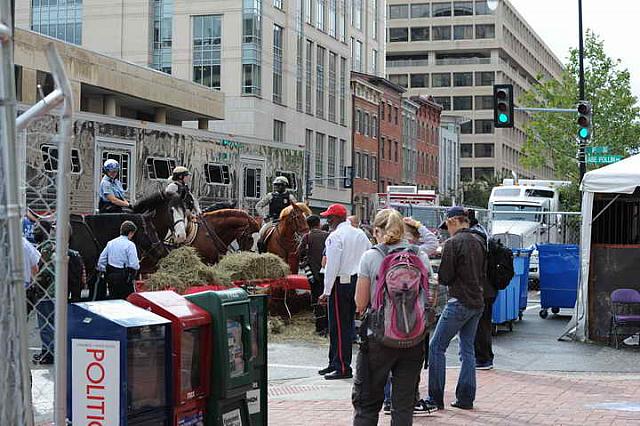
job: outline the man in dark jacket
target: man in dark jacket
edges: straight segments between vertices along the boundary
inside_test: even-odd
[[[459,335],[460,356],[462,363],[456,391],[456,400],[450,405],[462,409],[472,409],[476,391],[474,340],[479,320],[483,311],[483,284],[486,279],[486,267],[487,257],[484,239],[469,230],[469,219],[462,207],[455,206],[448,209],[446,221],[440,227],[449,231],[451,238],[445,243],[438,275],[440,284],[448,286],[449,300],[438,322],[429,347],[429,398],[425,402],[429,410],[444,409],[444,395],[446,364],[445,352],[454,336]]]
[[[304,235],[299,247],[299,258],[302,267],[309,270],[311,276],[310,278],[312,303],[315,320],[316,333],[322,335],[326,335],[328,330],[328,326],[326,310],[325,306],[318,303],[318,297],[323,293],[324,287],[324,275],[320,271],[322,268],[322,259],[326,240],[330,233],[320,230],[320,218],[315,215],[307,217],[307,223],[311,232]]]

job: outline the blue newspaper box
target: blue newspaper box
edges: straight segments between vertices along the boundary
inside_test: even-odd
[[[104,426],[121,425],[171,425],[171,400],[170,396],[171,370],[170,321],[123,300],[104,301],[70,304],[68,316],[68,335],[69,357],[67,406],[69,417],[74,425],[97,424]]]

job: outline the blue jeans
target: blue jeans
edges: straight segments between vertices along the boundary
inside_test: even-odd
[[[47,352],[52,355],[54,354],[54,301],[48,300],[42,300],[37,303],[35,307],[36,311],[40,337],[42,344],[42,353],[45,354]]]
[[[460,358],[462,364],[456,390],[456,399],[460,404],[469,406],[473,405],[476,391],[475,362],[475,353],[474,346],[475,336],[479,320],[483,312],[483,308],[471,309],[456,300],[447,303],[439,320],[429,346],[429,398],[431,402],[440,407],[444,407],[444,393],[446,373],[446,360],[445,353],[453,337],[458,333],[459,337]]]

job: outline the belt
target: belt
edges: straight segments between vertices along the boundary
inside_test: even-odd
[[[357,276],[357,274],[347,275],[349,274],[340,274],[342,275],[338,275],[336,279],[340,284],[347,284],[351,283],[352,279],[352,278]]]
[[[109,265],[107,265],[106,270],[108,272],[125,272],[127,268],[125,267],[120,268]]]

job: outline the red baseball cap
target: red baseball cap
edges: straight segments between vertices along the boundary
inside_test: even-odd
[[[319,214],[323,217],[334,216],[342,217],[346,217],[348,213],[347,214],[347,210],[343,205],[339,204],[333,204],[329,206],[327,210]]]

